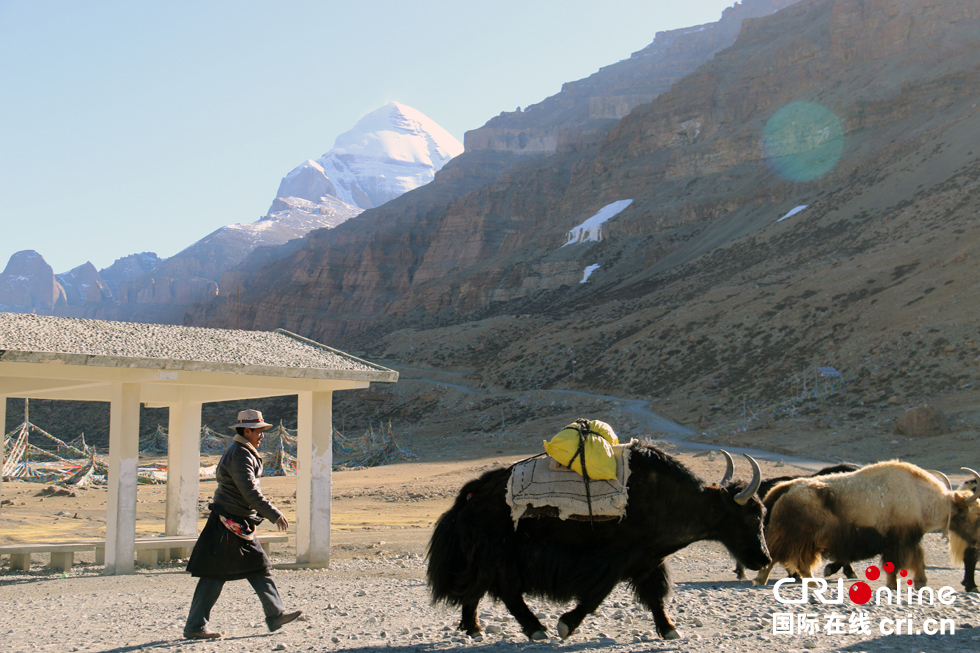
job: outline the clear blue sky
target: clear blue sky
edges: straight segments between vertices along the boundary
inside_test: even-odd
[[[462,141],[464,131],[479,127],[496,114],[532,104],[558,92],[563,82],[580,79],[648,45],[658,31],[717,21],[733,0],[638,0],[599,2],[543,0],[449,1],[195,1],[0,0],[0,271],[14,251],[33,248],[59,273],[90,260],[101,269],[120,256],[147,250],[167,258],[222,225],[254,221],[267,211],[282,177],[295,166],[330,149],[336,136],[352,127],[361,116],[393,100],[421,110]]]

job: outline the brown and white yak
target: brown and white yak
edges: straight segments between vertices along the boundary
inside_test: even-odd
[[[888,585],[898,587],[898,569],[909,569],[913,573],[916,590],[927,584],[922,537],[927,532],[938,531],[975,543],[980,531],[980,513],[975,502],[980,492],[969,494],[952,492],[935,476],[917,466],[896,461],[867,465],[858,471],[822,477],[797,479],[778,484],[765,496],[764,503],[771,511],[766,529],[766,537],[773,563],[760,572],[753,584],[764,586],[774,565],[778,563],[802,577],[813,577],[816,566],[824,555],[840,563],[862,560],[881,554],[882,562],[893,562],[896,568],[888,574]]]
[[[460,628],[472,637],[483,631],[477,616],[477,605],[486,594],[503,602],[529,639],[546,639],[546,629],[524,603],[525,594],[560,603],[575,601],[578,605],[561,616],[556,627],[561,638],[568,638],[621,581],[629,582],[637,599],[651,610],[658,633],[667,640],[681,637],[663,605],[670,586],[665,557],[701,539],[722,542],[736,559],[755,570],[769,563],[762,529],[765,509],[755,493],[762,476],[757,463],[749,457],[755,473],[750,484],[707,485],[676,459],[649,444],[631,444],[628,509],[624,519],[593,522],[543,517],[523,518],[515,525],[505,499],[511,469],[492,470],[464,485],[451,508],[438,519],[428,549],[427,579],[433,601],[462,608]]]
[[[761,483],[757,493],[760,498],[764,498],[769,491],[779,483],[800,478],[808,478],[855,471],[860,469],[861,465],[845,462],[823,468],[809,475],[790,475],[765,479]],[[823,576],[828,577],[843,569],[845,575],[849,578],[857,578],[851,564],[832,561],[825,568]],[[735,572],[738,580],[745,580],[744,566],[736,562]],[[722,449],[722,453],[726,458],[729,468],[733,465],[730,454]]]

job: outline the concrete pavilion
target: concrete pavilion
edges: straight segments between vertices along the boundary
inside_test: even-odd
[[[296,563],[313,567],[328,567],[330,554],[332,435],[332,391],[367,388],[371,382],[397,382],[398,373],[282,330],[261,332],[115,322],[7,313],[0,313],[0,425],[5,423],[6,397],[110,402],[110,433],[105,574],[122,574],[134,572],[136,504],[140,404],[169,408],[169,443],[165,535],[197,535],[200,453],[201,410],[203,403],[298,394],[298,473],[297,478]]]

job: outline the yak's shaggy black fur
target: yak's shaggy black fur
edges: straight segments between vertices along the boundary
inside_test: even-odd
[[[505,498],[510,469],[492,470],[463,486],[452,507],[438,520],[429,545],[427,575],[433,601],[462,607],[461,629],[474,636],[482,630],[476,615],[478,603],[486,593],[503,602],[529,638],[543,638],[545,629],[523,601],[524,593],[559,603],[575,601],[579,604],[560,618],[557,631],[567,638],[622,580],[630,583],[637,599],[651,609],[659,635],[670,639],[679,635],[663,607],[670,584],[664,558],[697,540],[719,540],[744,565],[756,570],[769,562],[762,531],[764,507],[754,495],[745,505],[736,504],[734,497],[745,485],[732,483],[723,488],[705,484],[677,460],[653,446],[633,444],[627,516],[620,521],[595,522],[566,520],[549,517],[521,519],[516,530]]]

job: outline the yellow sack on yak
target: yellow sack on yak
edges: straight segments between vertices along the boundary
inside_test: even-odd
[[[576,456],[580,443],[580,426],[587,429],[584,445],[585,466],[590,479],[601,480],[616,479],[616,462],[611,445],[620,443],[613,429],[607,423],[597,420],[580,420],[561,431],[549,441],[544,441],[544,447],[549,456],[562,465],[570,468],[582,476],[581,456]]]

